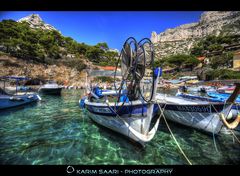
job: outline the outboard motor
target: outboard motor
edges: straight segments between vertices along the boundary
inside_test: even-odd
[[[199,91],[202,93],[207,93],[206,88],[202,87],[201,87]]]
[[[185,86],[179,86],[179,88],[182,92],[186,93],[187,91],[187,86],[183,85]]]

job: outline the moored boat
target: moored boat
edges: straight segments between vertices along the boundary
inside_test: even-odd
[[[18,88],[17,87],[18,81],[24,80],[28,79],[26,77],[8,76],[4,76],[6,77],[1,77],[0,79],[4,81],[4,87],[2,90],[0,87],[0,110],[7,109],[7,108],[11,108],[27,104],[39,101],[41,99],[39,95],[35,93],[29,93],[25,92],[23,93],[19,93],[17,92]],[[14,94],[10,94],[5,91],[5,81],[7,81],[8,80],[16,80],[16,93]]]
[[[164,114],[166,118],[172,121],[191,127],[204,131],[209,133],[218,134],[223,126],[228,126],[228,128],[236,128],[240,121],[240,116],[238,115],[235,120],[231,124],[226,121],[227,117],[228,117],[237,96],[237,92],[238,92],[240,88],[240,84],[237,85],[232,95],[224,102],[212,102],[205,100],[199,100],[189,99],[181,97],[161,94],[157,94],[156,99],[159,103],[159,108]]]
[[[182,92],[178,90],[177,94],[175,95],[181,97],[188,99],[198,100],[212,102],[225,102],[230,96],[230,94],[222,94],[215,92],[207,92],[207,95],[209,96],[202,96],[194,94],[190,94]],[[240,111],[240,96],[238,96],[235,101],[235,102],[232,107],[232,109],[234,109]]]
[[[231,84],[229,85],[223,86],[218,88],[217,91],[218,93],[222,93],[229,94],[233,93],[233,92],[235,88],[235,86]],[[240,94],[240,91],[237,93]]]
[[[121,61],[121,67],[122,81],[120,86],[120,90],[116,91],[116,85],[114,91],[108,91],[102,92],[101,89],[95,88],[90,90],[88,96],[80,100],[80,105],[86,109],[89,116],[92,120],[99,124],[123,135],[130,139],[143,145],[152,139],[157,131],[157,129],[159,122],[159,117],[151,129],[151,123],[154,113],[154,103],[159,74],[160,76],[160,69],[153,70],[153,65],[154,61],[153,54],[153,45],[149,39],[143,39],[138,44],[134,38],[130,37],[126,41],[123,46],[116,68]],[[147,78],[149,81],[147,86],[143,78]],[[145,70],[151,71],[150,76]]]
[[[41,92],[45,94],[56,95],[60,95],[63,87],[58,85],[55,81],[51,80],[48,81],[48,82],[39,88],[39,92]]]

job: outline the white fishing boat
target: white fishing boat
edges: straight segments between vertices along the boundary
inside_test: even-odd
[[[56,95],[60,95],[63,87],[58,85],[55,81],[51,80],[48,80],[46,84],[45,84],[39,88],[39,92],[41,92],[47,94]]]
[[[240,84],[237,85],[232,95],[224,102],[213,102],[205,100],[193,99],[189,99],[182,97],[174,96],[163,94],[157,94],[156,99],[159,103],[159,107],[164,114],[166,118],[172,121],[191,127],[207,132],[215,134],[218,134],[223,126],[227,126],[228,128],[233,129],[237,127],[240,121],[240,117],[239,114],[231,124],[227,120],[231,111],[233,105],[236,99],[238,91],[240,90]]]
[[[91,89],[88,96],[79,101],[81,107],[85,108],[90,118],[97,123],[123,135],[134,141],[135,141],[143,145],[154,137],[159,123],[159,118],[155,123],[152,128],[151,123],[154,113],[154,103],[156,92],[156,87],[158,82],[158,78],[160,74],[160,68],[154,70],[153,67],[154,60],[153,49],[153,45],[150,40],[145,38],[138,43],[131,37],[126,40],[123,46],[116,68],[120,65],[121,67],[122,81],[119,90],[115,90],[102,92],[102,90],[96,87]],[[148,78],[149,81],[147,85],[143,82],[143,78]],[[146,72],[147,69],[152,71],[150,75]]]

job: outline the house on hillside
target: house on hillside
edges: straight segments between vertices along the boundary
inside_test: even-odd
[[[200,56],[196,58],[201,62],[199,63],[205,64],[209,64],[209,59],[207,57],[203,56]]]
[[[108,71],[115,71],[115,68],[117,67],[113,66],[99,66],[97,67],[101,70]]]
[[[95,77],[102,76],[111,77],[113,78],[115,74],[115,69],[116,67],[114,66],[97,66],[98,69],[97,70],[95,69],[96,70],[91,70],[89,74],[90,78],[90,79],[94,79]],[[121,79],[121,73],[120,68],[117,68],[116,77],[116,78]]]

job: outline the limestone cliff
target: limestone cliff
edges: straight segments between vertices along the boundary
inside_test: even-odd
[[[195,42],[199,41],[200,39],[205,37],[209,35],[215,35],[217,36],[221,34],[224,35],[236,34],[240,34],[240,11],[211,11],[209,12],[204,12],[201,16],[199,21],[195,23],[185,24],[178,27],[172,29],[168,29],[162,33],[158,34],[156,32],[152,32],[151,37],[152,42],[155,44],[157,58],[160,59],[165,56],[173,54],[184,53],[189,53],[189,51]]]
[[[39,79],[43,80],[52,79],[56,80],[59,84],[63,84],[75,86],[84,86],[85,82],[85,73],[86,71],[79,72],[78,70],[70,68],[62,64],[60,65],[49,65],[38,63],[38,64],[17,58],[5,55],[1,55],[0,58],[0,77],[3,76],[14,76],[12,75],[21,76],[26,76],[32,79]]]
[[[31,28],[39,28],[45,30],[58,30],[56,29],[51,25],[44,22],[38,14],[31,14],[31,15],[24,17],[18,20],[17,22],[27,22]]]

